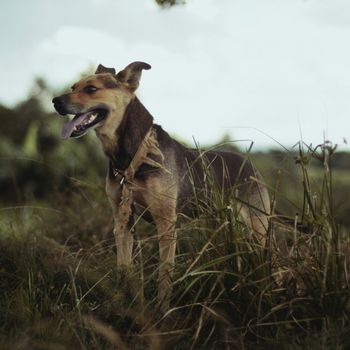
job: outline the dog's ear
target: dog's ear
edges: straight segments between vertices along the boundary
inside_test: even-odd
[[[95,72],[95,74],[110,73],[114,75],[115,75],[116,72],[114,68],[109,68],[105,67],[101,64],[99,64]]]
[[[133,92],[138,88],[141,75],[143,69],[148,70],[152,67],[149,64],[142,62],[137,61],[130,64],[123,70],[119,72],[116,76],[117,80],[123,84],[125,86],[131,91]]]

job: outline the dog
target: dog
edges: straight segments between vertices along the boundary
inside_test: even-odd
[[[106,192],[111,205],[114,219],[114,232],[117,249],[117,266],[130,266],[132,262],[133,240],[133,217],[140,209],[144,218],[155,223],[159,241],[160,264],[159,269],[158,299],[164,312],[168,309],[172,291],[171,280],[175,262],[177,221],[179,214],[195,216],[193,206],[194,188],[199,190],[204,198],[207,193],[202,189],[207,187],[205,168],[210,168],[218,185],[227,192],[234,187],[239,204],[239,217],[258,238],[261,244],[265,244],[269,225],[270,203],[268,192],[259,173],[244,156],[234,152],[212,151],[202,152],[196,149],[189,149],[171,137],[158,125],[154,123],[153,117],[143,105],[135,94],[140,82],[142,71],[152,68],[149,64],[142,62],[133,62],[118,73],[114,69],[99,65],[94,75],[82,79],[72,86],[72,91],[53,99],[54,108],[61,115],[74,115],[72,120],[63,125],[62,139],[81,137],[93,128],[101,143],[103,150],[109,161],[106,183]]]

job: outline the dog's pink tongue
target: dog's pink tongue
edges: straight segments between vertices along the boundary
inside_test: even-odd
[[[61,137],[62,139],[66,139],[70,137],[75,127],[76,126],[78,125],[86,118],[87,114],[88,113],[77,116],[72,119],[72,120],[64,124],[61,131]]]

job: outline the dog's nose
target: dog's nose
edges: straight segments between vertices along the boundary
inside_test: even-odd
[[[54,97],[56,98],[53,98],[52,102],[56,111],[61,115],[65,115],[65,108],[63,99],[59,97]]]
[[[52,103],[55,104],[60,104],[60,100],[59,97],[56,97],[52,99]]]

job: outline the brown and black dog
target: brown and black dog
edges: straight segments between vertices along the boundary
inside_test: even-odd
[[[164,312],[168,308],[171,292],[171,277],[175,262],[177,217],[179,213],[192,215],[191,201],[195,189],[203,189],[206,175],[203,169],[203,157],[207,162],[217,181],[218,185],[228,191],[234,186],[239,204],[239,217],[260,240],[264,244],[267,234],[270,211],[270,203],[267,190],[261,183],[261,176],[246,158],[236,153],[215,151],[202,152],[187,148],[169,136],[160,126],[153,123],[153,117],[135,95],[143,69],[151,69],[150,65],[142,62],[133,62],[117,74],[113,68],[106,68],[100,65],[94,75],[89,76],[74,84],[71,92],[52,99],[57,112],[62,115],[73,114],[74,118],[63,126],[62,135],[63,139],[80,137],[93,128],[101,142],[104,152],[109,159],[109,165],[106,184],[106,191],[112,207],[115,224],[114,232],[116,240],[118,265],[132,265],[133,235],[131,231],[132,217],[138,207],[145,208],[142,212],[144,217],[154,222],[158,231],[160,257],[158,297]],[[127,185],[132,204],[126,204],[125,191]],[[119,221],[123,221],[126,216],[126,228]],[[125,212],[120,215],[121,207]]]

